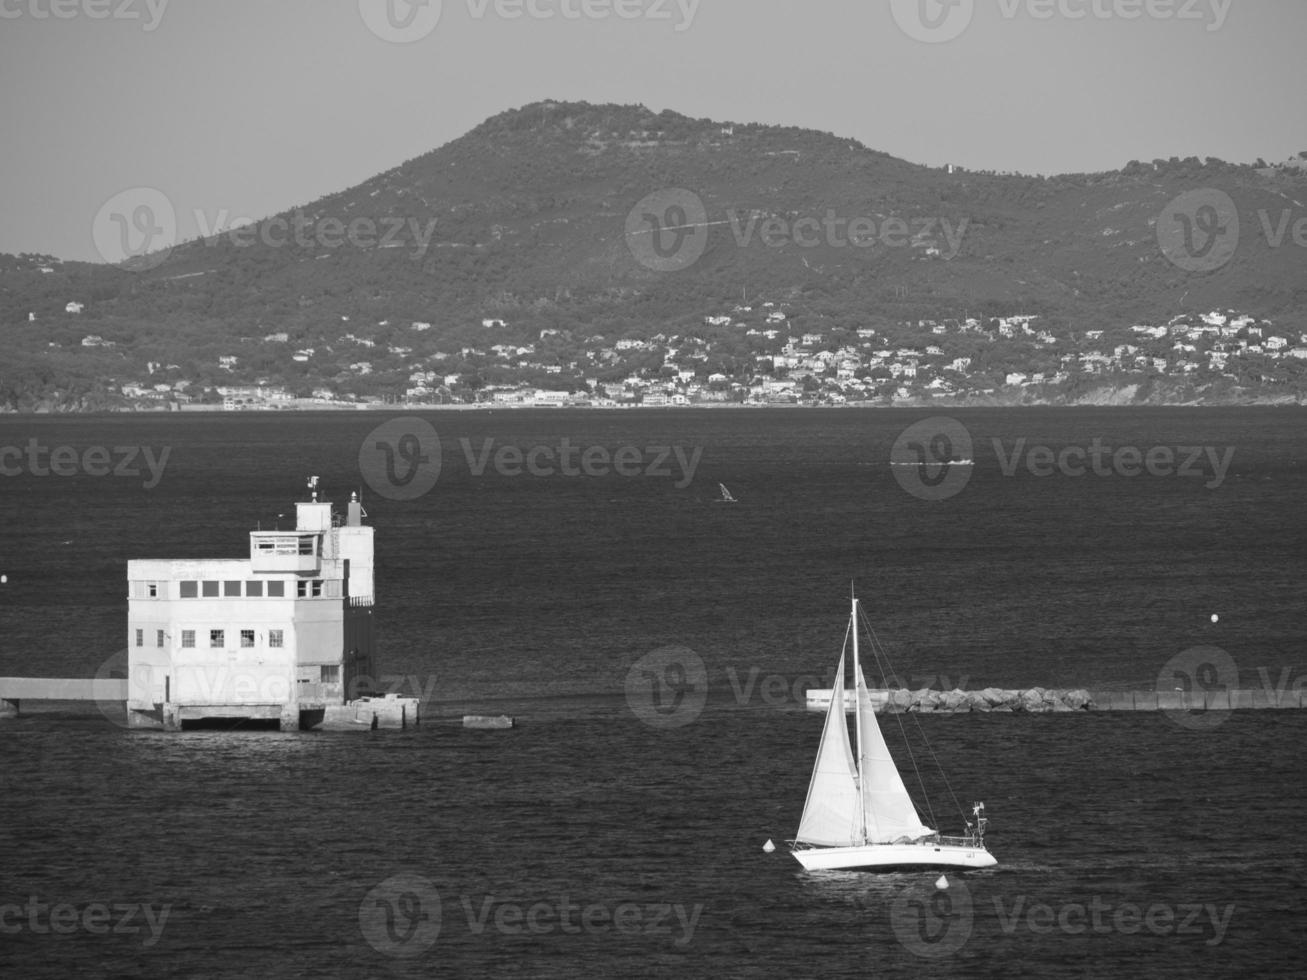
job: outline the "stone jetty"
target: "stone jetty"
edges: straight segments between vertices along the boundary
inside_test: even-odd
[[[1242,689],[1205,691],[1089,691],[1085,689],[1057,689],[1037,687],[1017,690],[992,688],[978,690],[892,689],[867,691],[877,713],[917,712],[933,713],[1001,712],[1032,713],[1087,711],[1125,711],[1283,709],[1307,707],[1307,692],[1295,690]],[[806,707],[823,710],[828,709],[832,695],[831,689],[811,689],[806,692]],[[845,691],[846,710],[852,710],[854,703],[853,691]]]

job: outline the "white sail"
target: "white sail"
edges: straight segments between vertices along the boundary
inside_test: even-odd
[[[906,838],[914,840],[935,832],[923,825],[887,746],[874,712],[859,664],[857,669],[857,722],[859,726],[861,756],[858,767],[862,777],[860,789],[866,820],[867,843],[886,843]]]
[[[844,658],[842,654],[836,676],[838,696],[833,697],[825,719],[821,741],[796,839],[802,843],[824,846],[847,846],[859,842],[861,837],[859,796],[857,773],[846,720],[843,692]]]

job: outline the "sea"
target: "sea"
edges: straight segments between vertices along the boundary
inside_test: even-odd
[[[0,676],[94,677],[122,672],[128,558],[242,558],[252,529],[289,528],[310,480],[340,508],[357,491],[376,535],[377,688],[423,697],[421,725],[400,732],[127,731],[119,705],[27,702],[0,726],[0,977],[1111,977],[1300,976],[1307,948],[1307,711],[882,714],[886,738],[928,822],[956,835],[982,800],[996,868],[964,873],[806,873],[790,854],[823,724],[803,693],[831,683],[855,592],[886,659],[870,682],[913,688],[1163,690],[1239,686],[1296,703],[1307,682],[1307,411],[1300,407],[1193,408],[501,410],[392,411],[0,417]],[[509,730],[464,729],[464,714],[512,715]]]

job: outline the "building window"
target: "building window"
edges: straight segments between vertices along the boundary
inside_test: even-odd
[[[240,635],[242,648],[252,648],[255,644],[255,632],[252,630],[241,630]]]
[[[313,555],[313,539],[308,537],[299,538],[298,553],[301,555]]]
[[[270,597],[284,597],[285,593],[285,583],[281,580],[272,580],[267,582],[267,595]]]
[[[263,582],[260,580],[251,580],[246,582],[246,597],[261,597],[263,594]]]
[[[195,630],[183,630],[181,645],[184,648],[194,648],[196,644],[196,639]]]
[[[305,598],[308,594],[308,582],[303,580],[298,580],[296,584],[297,588],[297,598]]]
[[[137,628],[135,631],[135,645],[138,647],[143,647],[143,629]]]
[[[335,683],[339,682],[340,676],[340,669],[339,665],[323,665],[320,669],[320,680],[324,683]]]
[[[194,598],[198,597],[198,581],[180,581],[180,598]]]
[[[210,630],[210,648],[220,648],[224,647],[224,631],[220,629]]]
[[[219,597],[219,582],[215,581],[202,581],[202,597]]]
[[[283,648],[283,630],[279,629],[269,630],[269,646],[273,648]]]
[[[156,647],[162,647],[165,645],[165,630],[156,630]]]
[[[312,588],[312,596],[319,597],[323,594],[322,589],[324,583],[320,580],[315,580],[311,582]]]
[[[224,597],[241,597],[241,581],[228,580],[224,582]]]
[[[156,582],[148,582],[146,585],[146,594],[148,598],[159,598],[159,584]]]

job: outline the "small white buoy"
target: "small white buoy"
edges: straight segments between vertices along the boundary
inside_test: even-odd
[[[935,881],[935,887],[939,890],[947,890],[949,884],[946,875],[942,875]]]
[[[1219,614],[1213,613],[1210,618],[1212,623],[1216,624],[1219,620]]]
[[[3,574],[0,574],[0,584],[7,584],[7,575]]]
[[[768,839],[763,846],[763,851],[766,853],[771,853],[775,851],[775,846],[771,839]]]

